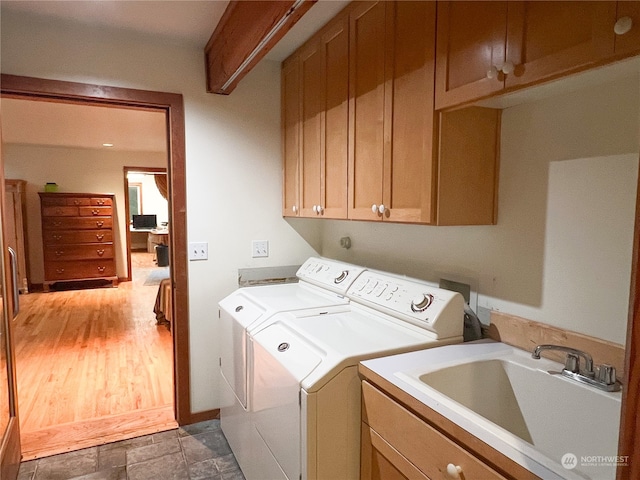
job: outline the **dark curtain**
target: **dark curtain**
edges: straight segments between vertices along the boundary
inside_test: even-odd
[[[156,185],[160,193],[166,201],[167,199],[168,201],[168,189],[167,174],[154,174],[154,177]]]

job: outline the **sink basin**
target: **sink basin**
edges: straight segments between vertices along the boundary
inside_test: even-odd
[[[546,359],[534,360],[528,352],[497,342],[482,342],[447,346],[387,358],[397,358],[388,365],[386,378],[479,438],[543,478],[576,478],[615,479],[621,396],[620,392],[611,393],[578,383],[560,375],[563,365]],[[386,359],[370,360],[369,368]]]

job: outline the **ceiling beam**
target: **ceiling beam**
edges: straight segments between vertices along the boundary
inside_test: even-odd
[[[268,52],[314,4],[318,0],[254,1],[231,0],[205,48],[205,56],[207,80],[207,89],[208,93],[227,94],[231,93],[238,83]]]

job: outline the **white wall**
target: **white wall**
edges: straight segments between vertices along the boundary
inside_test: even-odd
[[[319,244],[318,226],[312,222],[295,222],[297,230],[281,218],[281,184],[279,63],[263,61],[245,78],[230,96],[206,94],[203,52],[201,48],[184,47],[125,32],[112,32],[43,20],[22,14],[3,12],[1,30],[1,68],[3,73],[141,89],[182,93],[185,103],[188,241],[209,241],[209,260],[189,263],[191,378],[192,412],[204,411],[218,406],[217,380],[218,374],[217,302],[237,286],[237,268],[298,264],[314,253]],[[251,259],[251,239],[270,240],[270,258]]]
[[[436,281],[442,276],[465,281],[478,290],[478,307],[501,311],[623,344],[626,332],[639,148],[640,83],[637,74],[611,83],[505,109],[502,120],[498,224],[494,226],[439,227],[335,221],[324,223],[322,253],[327,256]],[[339,248],[339,237],[351,236],[353,246],[349,251]]]
[[[130,183],[141,183],[141,204],[142,208],[140,214],[155,214],[157,217],[157,225],[159,226],[164,222],[168,222],[168,202],[161,194],[157,187],[154,174],[134,173],[129,173],[128,178]],[[166,167],[166,160],[165,163],[162,167]]]
[[[26,180],[27,225],[30,268],[30,282],[35,283],[43,283],[44,277],[40,205],[38,192],[44,191],[44,183],[53,182],[58,184],[58,192],[112,193],[116,195],[115,227],[114,232],[116,236],[116,256],[117,276],[127,277],[126,252],[126,224],[124,190],[124,166],[166,167],[166,157],[165,153],[135,152],[123,152],[108,150],[101,150],[9,144],[4,147],[5,177]]]

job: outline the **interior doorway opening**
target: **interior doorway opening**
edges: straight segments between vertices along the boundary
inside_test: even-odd
[[[170,208],[171,221],[177,227],[170,233],[172,249],[171,262],[174,277],[171,291],[175,327],[170,336],[170,342],[174,355],[170,371],[166,375],[172,381],[173,404],[169,410],[170,422],[182,424],[193,423],[193,417],[190,411],[190,384],[188,334],[188,309],[186,257],[175,253],[186,251],[186,208],[184,149],[184,118],[182,97],[176,94],[97,86],[7,75],[2,75],[2,97],[42,100],[66,104],[98,105],[122,108],[159,111],[164,114],[166,129],[166,142],[168,157],[168,187],[172,200]],[[57,445],[62,451],[81,447],[80,439],[57,432],[49,431],[41,437],[56,438],[62,442]],[[117,424],[128,424],[130,419],[109,423],[102,418],[97,421],[114,435],[121,435],[120,439],[135,435],[124,433],[117,428]],[[135,419],[158,419],[158,413],[150,410],[143,415],[135,411]],[[100,442],[118,440],[117,436],[102,435]],[[95,292],[119,291],[119,289],[100,289]],[[56,403],[62,408],[65,399],[59,398]],[[26,412],[26,406],[19,405],[20,413]],[[127,375],[119,375],[120,379],[126,383]],[[16,348],[16,357],[20,357],[21,351]],[[139,429],[135,434],[142,434]]]

